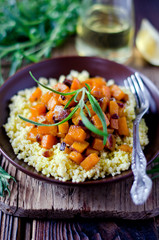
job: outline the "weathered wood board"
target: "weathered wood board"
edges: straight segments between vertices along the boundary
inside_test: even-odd
[[[10,187],[11,193],[10,198],[8,195],[4,198],[0,198],[0,209],[4,212],[15,216],[37,218],[72,218],[76,217],[91,218],[109,218],[111,217],[127,219],[144,219],[159,215],[159,179],[154,181],[152,192],[146,204],[139,206],[135,206],[132,202],[129,192],[132,184],[133,178],[131,177],[122,181],[99,186],[79,187],[73,187],[50,184],[40,181],[30,177],[18,170],[3,157],[2,164],[3,168],[16,177],[17,183],[11,181]]]

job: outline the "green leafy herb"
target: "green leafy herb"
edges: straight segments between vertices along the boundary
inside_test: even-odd
[[[79,14],[80,0],[42,0],[34,1],[30,0],[14,1],[2,0],[0,3],[0,21],[1,25],[0,36],[0,58],[1,60],[7,57],[7,60],[10,60],[11,64],[11,70],[9,75],[12,75],[24,62],[37,62],[44,58],[50,57],[52,49],[62,44],[67,38],[69,36],[75,33],[76,29],[77,19]],[[2,83],[3,78],[0,76],[0,80]]]
[[[11,176],[0,166],[0,196],[2,197],[4,196],[4,192],[7,191],[9,194],[10,196],[10,191],[8,187],[9,185],[9,184],[8,180],[11,179],[12,179],[16,182],[15,178]]]
[[[154,165],[150,170],[147,170],[148,175],[149,174],[152,174],[159,173],[159,157],[158,157],[153,161]],[[152,179],[158,178],[159,176],[159,174],[158,174],[154,176],[153,175]]]
[[[100,106],[96,99],[91,95],[90,91],[90,87],[87,85],[84,87],[80,89],[76,90],[72,92],[65,93],[61,92],[59,92],[45,85],[40,83],[33,75],[30,71],[30,73],[31,77],[35,80],[34,81],[43,87],[57,94],[65,96],[66,95],[73,95],[66,105],[64,109],[66,109],[70,104],[73,100],[78,103],[77,104],[73,110],[66,118],[59,122],[53,124],[49,124],[39,123],[28,119],[24,117],[19,115],[19,118],[32,124],[39,126],[54,126],[59,125],[67,121],[72,118],[72,117],[77,110],[80,109],[80,113],[82,120],[83,124],[91,131],[103,137],[103,142],[105,146],[107,139],[107,127],[104,115]],[[96,113],[100,119],[102,123],[103,129],[103,131],[100,130],[93,125],[86,116],[84,110],[85,106],[86,108],[90,117],[91,115],[91,114],[88,108],[85,103],[85,98],[86,94],[91,104],[93,109]],[[79,101],[77,101],[77,97],[79,93],[82,93],[81,97]]]

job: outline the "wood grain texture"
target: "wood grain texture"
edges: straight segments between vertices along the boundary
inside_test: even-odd
[[[0,235],[0,239],[7,240],[113,240],[117,239],[128,240],[133,240],[138,239],[143,240],[147,239],[156,240],[158,239],[158,227],[153,219],[151,220],[143,220],[141,225],[141,221],[113,220],[105,221],[103,220],[99,221],[87,219],[82,221],[60,220],[53,220],[55,219],[47,220],[33,220],[26,218],[20,218],[14,217],[1,213],[0,218],[1,223],[0,225],[3,230]]]
[[[39,181],[32,178],[15,169],[4,157],[2,161],[2,166],[17,179],[17,183],[11,182],[10,186],[11,194],[10,199],[8,195],[3,199],[1,197],[0,207],[3,212],[15,216],[35,218],[51,218],[53,217],[57,219],[68,218],[66,219],[75,218],[109,218],[111,217],[127,219],[144,219],[153,217],[158,215],[159,211],[159,203],[157,194],[159,187],[159,181],[155,179],[153,186],[152,192],[146,204],[140,206],[136,206],[133,204],[129,194],[132,183],[132,178],[119,182],[107,184],[99,187],[72,187],[55,185]]]
[[[30,177],[13,167],[4,157],[1,164],[6,171],[16,178],[17,183],[11,181],[10,187],[11,193],[10,199],[8,196],[0,199],[0,208],[3,212],[15,216],[35,218],[50,218],[54,217],[59,219],[64,218],[75,218],[79,217],[86,218],[111,218],[109,217],[128,219],[146,219],[159,215],[159,197],[158,199],[159,180],[154,180],[152,192],[146,204],[139,206],[134,205],[130,197],[130,190],[133,179],[132,177],[122,181],[99,186],[81,187],[72,187],[50,184],[36,180]],[[159,71],[157,68],[150,68],[149,64],[142,60],[141,57],[136,49],[134,49],[134,54],[127,65],[135,68],[139,71],[146,75],[159,87],[158,75]],[[54,56],[71,55],[75,55],[76,53],[71,40],[65,46],[58,49],[54,52]]]

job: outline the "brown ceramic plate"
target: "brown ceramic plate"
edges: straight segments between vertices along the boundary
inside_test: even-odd
[[[52,183],[55,183],[71,185],[85,185],[106,183],[123,179],[132,175],[131,170],[126,171],[121,174],[114,177],[109,176],[103,179],[86,181],[82,183],[73,183],[70,181],[64,182],[56,180],[52,177],[47,177],[37,172],[34,168],[29,166],[21,160],[18,160],[14,153],[8,138],[3,127],[2,126],[7,120],[9,113],[8,105],[10,101],[10,98],[20,90],[27,88],[33,87],[35,83],[28,74],[30,70],[36,78],[42,77],[51,78],[49,77],[57,78],[62,74],[66,75],[73,69],[79,71],[86,70],[93,76],[101,76],[107,79],[114,79],[117,84],[123,85],[123,80],[135,72],[134,70],[124,66],[111,61],[94,57],[61,57],[57,58],[43,61],[29,66],[19,71],[5,82],[0,88],[0,149],[3,155],[16,167],[20,170],[34,178]],[[149,145],[146,147],[144,152],[146,156],[148,163],[152,162],[159,153],[159,121],[158,123],[159,115],[159,92],[150,80],[146,77],[142,76],[145,85],[148,91],[147,92],[150,103],[150,109],[148,113],[145,117],[149,130]]]

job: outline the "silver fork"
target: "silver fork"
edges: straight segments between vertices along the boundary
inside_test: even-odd
[[[143,204],[147,199],[151,191],[152,186],[152,182],[151,180],[146,173],[146,168],[147,162],[141,147],[139,137],[139,125],[140,121],[144,114],[148,111],[149,107],[149,102],[146,96],[144,84],[143,84],[142,80],[137,72],[133,75],[132,75],[125,80],[124,81],[125,87],[129,89],[134,95],[136,100],[136,118],[133,123],[133,145],[132,158],[132,162],[131,166],[134,176],[134,180],[130,193],[131,193],[131,197],[134,203],[134,204],[139,205]]]

